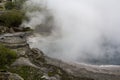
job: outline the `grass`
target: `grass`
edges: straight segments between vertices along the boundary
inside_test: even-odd
[[[20,11],[15,10],[12,10],[8,11],[0,15],[0,25],[6,26],[9,27],[19,27],[19,26],[22,22],[22,21],[24,18],[24,13]]]
[[[41,78],[43,75],[43,73],[38,69],[33,68],[28,66],[22,66],[20,67],[15,67],[10,69],[9,71],[13,73],[19,74],[23,79],[24,77],[24,80],[45,80]]]
[[[17,53],[14,51],[8,48],[7,48],[1,44],[0,45],[0,69],[5,69],[9,66],[15,61],[17,57]]]

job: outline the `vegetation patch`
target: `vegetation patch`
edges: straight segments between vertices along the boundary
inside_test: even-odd
[[[13,2],[9,1],[8,0],[5,4],[5,8],[6,10],[10,10],[15,8],[15,4]]]
[[[10,1],[7,1],[5,4],[5,8],[6,10],[10,10],[14,9],[18,10],[22,9],[22,6],[26,0],[15,0],[14,2]]]
[[[15,61],[17,57],[17,53],[14,51],[8,48],[7,48],[1,44],[0,45],[0,69],[5,69],[9,66]]]
[[[23,66],[19,67],[15,67],[10,69],[9,71],[13,73],[19,74],[23,79],[24,77],[24,80],[44,80],[41,78],[43,75],[43,73],[38,69],[33,68],[28,66]]]
[[[1,25],[9,27],[19,27],[19,26],[22,22],[22,21],[24,18],[24,13],[22,11],[12,10],[13,11],[8,11],[0,15],[0,25]]]

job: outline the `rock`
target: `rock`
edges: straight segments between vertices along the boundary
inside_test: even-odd
[[[50,77],[46,74],[44,74],[41,78],[46,80],[50,80]]]
[[[15,32],[22,32],[23,30],[23,28],[21,27],[14,27]]]
[[[17,53],[18,57],[23,57],[28,58],[27,52],[28,54],[29,52],[27,51],[30,51],[28,47],[26,46],[22,46],[24,47],[20,47],[15,49],[12,49]]]
[[[75,76],[80,78],[80,77],[83,78],[82,77],[86,79],[84,80],[120,80],[120,70],[119,72],[120,68],[120,67],[117,67],[117,71],[116,72],[116,67],[115,67],[111,69],[105,68],[106,67],[103,68],[102,66],[102,68],[98,66],[93,65],[95,66],[83,64],[79,64],[71,62],[66,62],[56,59],[55,59],[45,56],[45,61],[46,59],[47,64],[49,64],[59,67],[65,71],[69,75]],[[83,79],[81,79],[79,79],[81,80]]]
[[[19,49],[19,56],[28,57],[26,55],[26,51],[21,49],[20,51]]]
[[[34,48],[30,50],[31,51],[27,53],[28,56],[31,62],[34,62],[36,65],[41,66],[42,66],[46,63],[43,52],[36,48]]]
[[[15,32],[20,32],[31,31],[30,27],[15,27],[13,28]]]
[[[47,80],[60,80],[60,79],[59,75],[54,76],[50,77],[46,74],[45,74],[40,78]],[[56,76],[57,76],[57,77],[56,78]]]
[[[29,57],[25,54],[29,51],[30,53],[29,49],[30,51],[29,46],[26,41],[26,35],[29,35],[29,33],[25,32],[27,33],[20,32],[18,33],[11,33],[13,34],[10,33],[4,34],[0,36],[0,43],[11,49],[15,50],[18,54],[18,57]]]
[[[28,66],[36,68],[40,68],[38,67],[32,63],[30,61],[28,58],[21,57],[15,61],[11,66]]]
[[[17,74],[15,74],[8,72],[0,72],[0,80],[25,80]]]
[[[35,56],[36,59],[42,58],[44,56],[43,52],[36,48],[34,48],[30,50],[32,51],[34,56]]]
[[[14,33],[15,32],[13,28],[9,28],[9,31],[10,33]]]
[[[25,80],[17,74],[11,74],[9,77],[10,80]]]
[[[56,78],[56,77],[50,77],[50,79],[48,80],[61,80]]]
[[[61,80],[61,77],[60,76],[56,74],[55,77],[51,77],[51,80]]]
[[[4,26],[0,26],[0,33],[3,34],[1,33],[6,33],[8,31],[8,27]]]
[[[0,43],[1,43],[6,46],[10,48],[17,48],[27,46],[26,37],[25,39],[25,34],[23,33],[18,33],[14,34],[5,34],[1,36],[0,37]]]

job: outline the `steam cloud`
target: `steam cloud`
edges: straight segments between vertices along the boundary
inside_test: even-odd
[[[46,29],[49,29],[50,35],[46,36],[41,36],[40,34],[33,38],[33,37],[28,40],[32,42],[31,47],[36,47],[40,49],[49,56],[65,60],[70,60],[78,62],[82,62],[94,64],[120,64],[119,59],[120,61],[120,35],[119,37],[120,31],[120,4],[119,6],[120,1],[118,0],[27,0],[24,7],[27,11],[26,16],[30,18],[29,19],[28,21],[24,21],[22,25],[31,27],[38,30],[37,31],[42,32],[40,31],[46,32]]]

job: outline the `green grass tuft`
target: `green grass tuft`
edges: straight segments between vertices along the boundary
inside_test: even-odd
[[[17,53],[14,51],[8,48],[7,48],[1,44],[0,45],[0,69],[4,69],[8,67],[6,66],[9,66],[15,61],[17,57]]]

